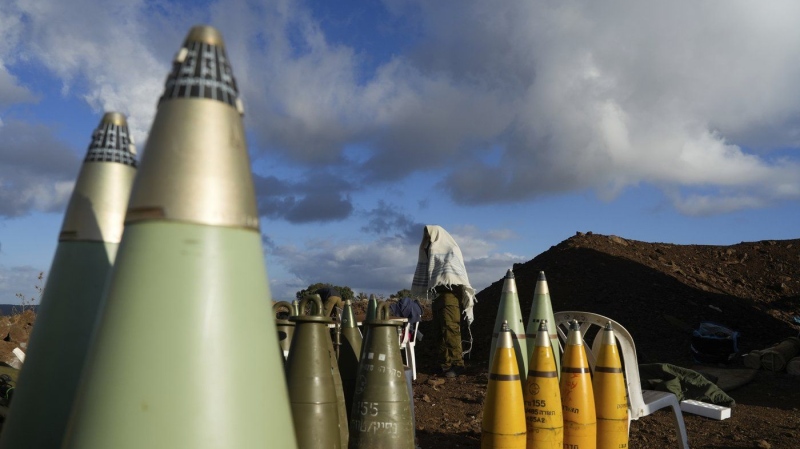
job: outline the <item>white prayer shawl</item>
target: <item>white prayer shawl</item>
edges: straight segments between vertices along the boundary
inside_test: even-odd
[[[461,251],[458,245],[449,233],[440,226],[428,225],[425,229],[422,241],[420,245],[418,262],[412,283],[412,293],[423,294],[439,286],[451,287],[457,285],[463,286],[463,294],[461,302],[467,322],[471,324],[474,320],[473,307],[476,302],[475,293],[469,282]]]

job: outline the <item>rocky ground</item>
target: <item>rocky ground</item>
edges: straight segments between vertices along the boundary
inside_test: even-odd
[[[640,363],[664,362],[699,370],[704,368],[692,360],[689,348],[692,329],[702,321],[715,321],[741,333],[740,352],[768,347],[798,333],[800,316],[800,240],[748,242],[730,246],[684,245],[639,242],[615,236],[578,233],[531,260],[513,267],[525,323],[529,314],[535,283],[540,270],[546,273],[554,311],[573,310],[595,312],[618,321],[633,335]],[[422,449],[479,448],[483,401],[488,380],[488,357],[504,273],[498,273],[498,281],[479,293],[472,330],[474,345],[465,374],[451,380],[439,376],[431,340],[423,338],[416,347],[420,375],[413,386],[418,444]],[[691,448],[800,448],[800,377],[760,370],[752,381],[728,392],[737,402],[730,419],[720,421],[684,414]],[[671,411],[660,411],[632,423],[629,448],[677,447]],[[11,350],[25,344],[34,317],[32,313],[0,318],[0,362],[14,362]],[[426,308],[419,330],[431,336],[431,309]],[[742,369],[741,359],[737,359],[715,369]],[[362,317],[366,303],[356,303]]]
[[[578,233],[528,262],[513,266],[524,320],[527,321],[539,270],[546,274],[555,311],[577,310],[594,312],[610,317],[625,326],[635,340],[640,363],[664,362],[698,370],[703,369],[692,359],[689,347],[692,329],[702,321],[713,321],[740,332],[740,349],[743,353],[770,346],[798,333],[800,326],[793,320],[800,315],[800,240],[745,242],[730,246],[680,245],[634,241],[615,236]],[[432,343],[423,339],[417,346],[420,374],[415,386],[416,425],[419,444],[422,448],[480,448],[482,405],[488,379],[488,355],[504,273],[498,273],[498,281],[479,293],[472,330],[475,342],[466,374],[449,381],[437,376]],[[760,370],[750,383],[728,392],[737,401],[730,419],[719,421],[688,414],[684,415],[691,448],[800,448],[800,377]],[[660,411],[632,423],[630,448],[677,447],[670,411]],[[713,368],[743,368],[739,358],[729,364]],[[430,335],[430,321],[423,320],[419,330]]]

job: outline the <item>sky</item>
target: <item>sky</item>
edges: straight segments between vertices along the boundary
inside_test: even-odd
[[[478,291],[499,280],[514,263],[526,262],[580,230],[651,242],[726,245],[747,241],[799,238],[800,226],[800,57],[800,3],[793,1],[760,2],[507,0],[499,3],[476,0],[291,1],[287,0],[152,1],[131,0],[0,0],[0,303],[18,303],[17,293],[34,297],[38,274],[49,270],[67,202],[94,129],[106,110],[125,113],[140,154],[145,154],[148,134],[172,59],[192,25],[207,24],[221,30],[246,111],[244,119],[257,194],[265,256],[273,298],[286,299],[316,281],[349,286],[355,291],[388,295],[410,286],[424,224],[439,224],[449,231],[461,247],[472,286]]]

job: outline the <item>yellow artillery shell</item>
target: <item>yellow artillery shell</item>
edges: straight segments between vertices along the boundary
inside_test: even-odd
[[[562,373],[560,381],[560,388],[564,421],[564,449],[596,449],[596,414],[591,375],[583,341],[578,323],[573,320],[570,327],[562,365]]]
[[[527,434],[527,449],[561,449],[563,445],[563,418],[558,376],[549,337],[547,320],[542,320],[538,331],[527,377],[524,399]]]
[[[597,338],[602,338],[594,375],[593,383],[597,420],[597,449],[624,449],[628,447],[628,410],[625,379],[613,330],[610,321]]]
[[[526,434],[525,413],[522,388],[520,386],[520,379],[513,342],[508,324],[504,323],[500,333],[490,374],[487,392],[484,402],[481,441],[481,449],[524,449],[526,442]]]

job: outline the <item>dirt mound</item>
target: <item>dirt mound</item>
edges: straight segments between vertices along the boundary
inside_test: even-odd
[[[23,312],[7,316],[0,316],[0,363],[8,365],[18,369],[21,367],[21,363],[17,357],[13,354],[13,350],[19,347],[25,350],[36,316],[34,310],[24,310]]]
[[[633,335],[640,363],[665,362],[696,369],[689,347],[692,329],[702,321],[713,321],[740,332],[740,350],[761,349],[798,334],[800,327],[794,320],[800,313],[800,239],[748,242],[730,246],[686,245],[644,242],[588,232],[579,233],[544,252],[531,261],[513,266],[524,321],[527,322],[539,270],[546,273],[554,311],[580,310],[598,313],[619,321]],[[472,330],[475,343],[466,374],[443,384],[428,381],[436,378],[435,348],[425,341],[418,343],[417,356],[421,373],[415,387],[417,430],[421,447],[479,448],[483,398],[486,386],[489,348],[505,273],[498,273],[499,280],[479,293]],[[759,370],[754,381],[729,393],[738,402],[729,420],[717,421],[689,414],[684,414],[691,447],[752,447],[795,448],[800,430],[800,378]],[[661,411],[632,423],[630,448],[675,447],[676,443],[670,411]],[[423,321],[419,329],[425,333],[429,331],[431,323]],[[741,368],[739,360],[729,366]]]
[[[612,236],[578,233],[528,262],[513,266],[524,320],[527,322],[538,272],[545,271],[554,311],[589,311],[610,317],[623,325],[634,336],[641,363],[658,362],[688,362],[690,331],[702,321],[713,321],[740,332],[741,350],[760,349],[788,336],[797,335],[800,328],[792,319],[800,313],[800,240],[768,241],[745,243],[730,246],[682,245],[643,242]],[[474,329],[476,359],[487,362],[496,313],[503,283],[502,278],[479,293]]]

